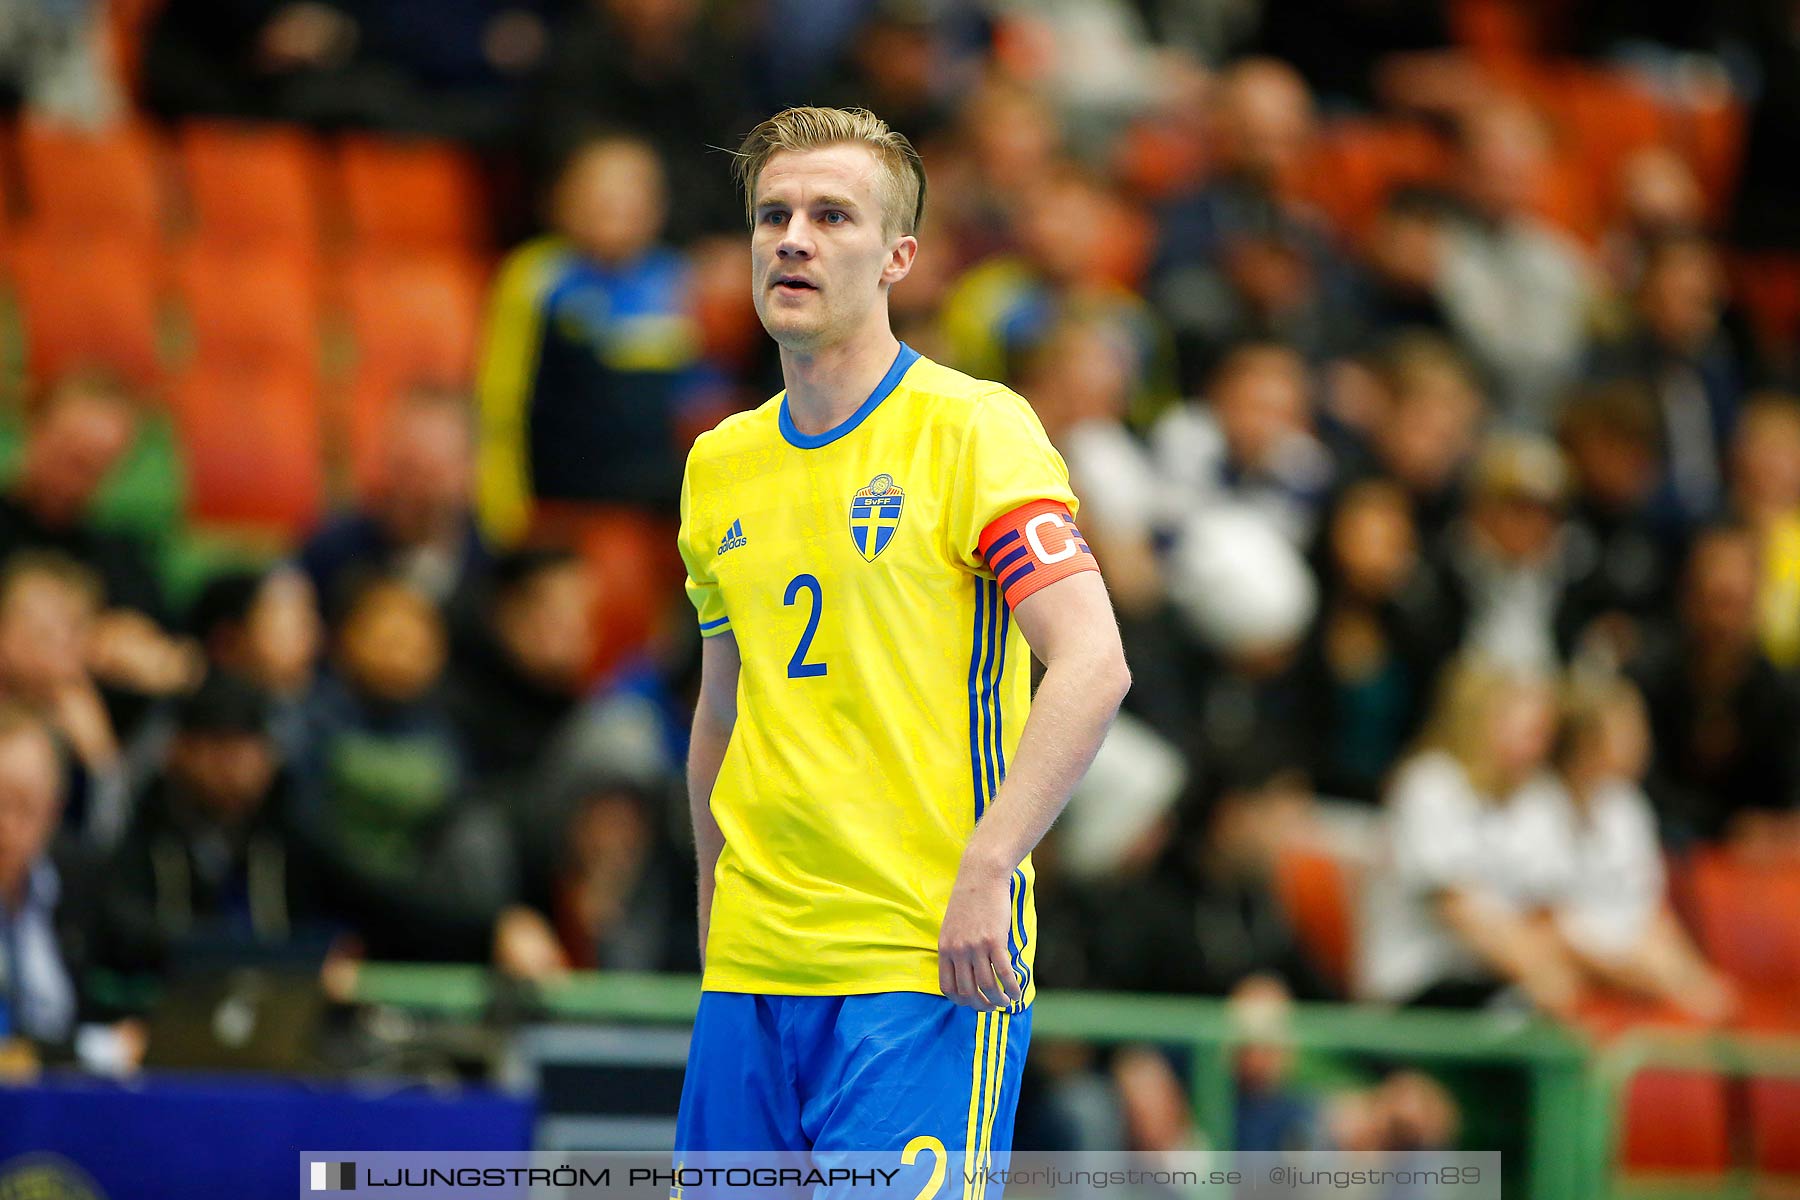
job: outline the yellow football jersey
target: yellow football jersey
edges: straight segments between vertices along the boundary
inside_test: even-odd
[[[726,842],[718,863],[704,983],[707,990],[813,995],[909,991],[940,993],[936,942],[966,840],[1000,785],[1030,703],[1030,652],[977,545],[988,524],[1036,500],[1076,507],[1065,466],[1027,403],[1013,391],[942,367],[904,346],[884,380],[850,418],[823,435],[803,436],[790,420],[783,394],[699,437],[689,455],[682,493],[680,547],[703,634],[734,633],[741,656],[737,720],[710,802]],[[1031,1001],[1036,921],[1029,858],[1012,876],[1011,953]]]

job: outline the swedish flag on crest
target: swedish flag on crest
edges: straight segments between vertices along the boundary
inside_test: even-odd
[[[853,496],[850,514],[850,532],[858,551],[866,561],[873,561],[891,541],[901,516],[904,498],[904,490],[895,485],[892,476],[884,473],[876,476],[868,486],[861,489]]]

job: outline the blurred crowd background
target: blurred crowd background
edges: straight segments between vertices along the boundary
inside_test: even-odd
[[[779,390],[779,365],[751,310],[744,228],[726,153],[759,118],[791,102],[867,105],[920,146],[931,182],[917,266],[891,298],[897,332],[925,355],[1022,391],[1067,461],[1124,627],[1136,685],[1093,773],[1038,859],[1045,985],[1233,996],[1247,1018],[1276,1020],[1291,998],[1539,1010],[1598,1032],[1645,1020],[1790,1030],[1800,1013],[1800,4],[1773,0],[1053,0],[1046,2],[582,0],[8,0],[0,5],[0,76],[17,112],[0,135],[0,266],[9,285],[0,507],[0,1014],[43,1055],[118,1067],[141,1056],[145,982],[249,948],[482,963],[534,980],[575,968],[691,970],[696,964],[681,763],[698,648],[672,540],[681,463],[695,433]],[[1401,1069],[1305,1099],[1275,1051],[1241,1064],[1240,1144],[1445,1144],[1465,1115],[1439,1084]],[[1194,1140],[1174,1059],[1138,1052],[1034,1056],[1058,1100],[1022,1117],[1045,1140],[1170,1147]]]

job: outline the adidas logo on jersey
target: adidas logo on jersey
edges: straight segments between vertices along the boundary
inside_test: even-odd
[[[721,542],[717,554],[722,555],[728,551],[747,545],[747,539],[742,532],[741,519],[733,522]]]

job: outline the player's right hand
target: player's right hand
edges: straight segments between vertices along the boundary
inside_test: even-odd
[[[1010,931],[1010,871],[995,878],[965,862],[958,874],[940,931],[939,948],[940,989],[952,1002],[984,1012],[1005,1008],[1023,999],[1022,983],[1012,966],[1007,942]]]

